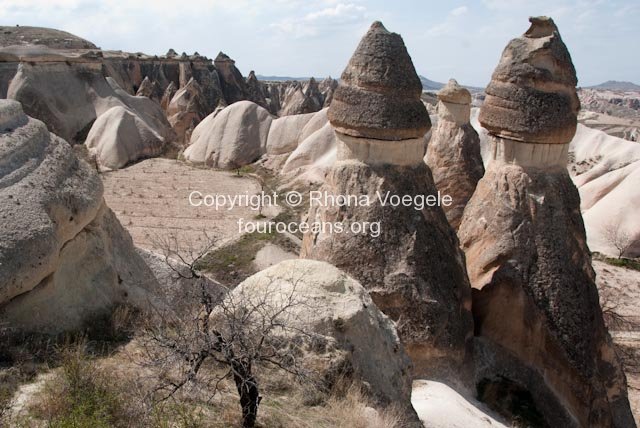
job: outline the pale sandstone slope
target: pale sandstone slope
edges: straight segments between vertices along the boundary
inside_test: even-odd
[[[221,110],[218,114],[212,113],[213,117],[206,117],[193,131],[189,147],[184,151],[184,156],[187,161],[198,164],[204,164],[210,167],[226,169],[235,169],[253,162],[266,152],[268,134],[272,119],[267,110],[250,101],[239,101]]]
[[[78,327],[87,318],[107,310],[114,304],[127,302],[143,306],[149,303],[148,291],[156,285],[153,276],[140,257],[136,254],[130,237],[103,201],[103,187],[98,175],[86,164],[77,159],[68,143],[49,132],[42,122],[30,118],[23,113],[20,104],[14,101],[1,100],[0,107],[0,216],[3,225],[0,229],[0,306],[3,322],[18,329],[45,332],[55,332]]]
[[[100,170],[112,170],[121,168],[132,162],[142,158],[156,156],[162,153],[165,143],[165,139],[147,125],[144,121],[130,111],[120,106],[116,106],[108,110],[97,118],[87,136],[85,143],[91,156],[95,158]]]
[[[571,143],[572,163],[570,171],[581,195],[581,208],[587,232],[588,243],[591,250],[617,256],[617,252],[612,243],[606,236],[606,230],[611,225],[620,225],[621,231],[628,234],[635,243],[624,256],[631,257],[640,257],[640,217],[637,212],[640,207],[640,144],[614,137],[579,124],[576,134]]]

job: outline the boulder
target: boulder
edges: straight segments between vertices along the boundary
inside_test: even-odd
[[[193,131],[189,147],[184,151],[184,156],[187,161],[204,164],[211,167],[226,169],[235,169],[253,162],[266,152],[267,138],[272,120],[271,116],[267,110],[249,101],[240,101],[229,106],[220,111],[215,117],[205,119]]]
[[[480,142],[478,134],[470,124],[470,109],[471,97],[468,90],[459,86],[456,80],[452,79],[438,93],[438,121],[432,132],[425,157],[425,161],[431,170],[436,188],[443,194],[450,195],[453,201],[452,205],[443,207],[448,220],[454,229],[458,228],[466,204],[474,192],[477,183],[484,173],[484,168],[480,150]]]
[[[524,35],[511,41],[505,50],[487,91],[492,93],[480,110],[480,122],[488,128],[491,147],[488,167],[466,207],[458,233],[466,258],[469,277],[473,290],[473,309],[476,337],[474,349],[476,384],[489,396],[529,395],[531,413],[538,413],[548,426],[589,427],[635,427],[628,400],[625,376],[603,321],[580,209],[579,195],[566,170],[568,146],[575,130],[575,75],[569,54],[551,18],[530,18],[531,27]],[[496,88],[505,89],[502,100],[508,100],[509,110],[497,107]],[[529,123],[522,117],[541,118],[541,122]]]
[[[301,303],[292,305],[285,315],[291,326],[324,337],[328,344],[325,349],[336,348],[346,354],[344,358],[353,371],[354,380],[364,383],[368,392],[378,405],[384,407],[394,404],[404,409],[418,421],[410,404],[411,390],[410,361],[403,349],[392,321],[378,309],[360,283],[345,273],[328,263],[309,260],[287,260],[264,270],[250,277],[233,290],[230,297],[236,304],[249,305],[264,301],[277,307],[287,303],[291,295],[293,301]],[[324,363],[318,371],[326,375],[338,366],[345,366],[345,361],[336,361],[334,356],[320,358]]]
[[[146,307],[152,299],[151,293],[157,285],[145,263],[136,253],[131,238],[108,207],[104,204],[102,183],[95,171],[85,163],[77,159],[68,143],[48,131],[43,123],[24,114],[19,103],[11,100],[0,100],[0,216],[3,226],[0,230],[0,303],[0,322],[9,328],[31,332],[54,333],[77,328],[88,319],[106,312],[115,305],[125,303]]]
[[[91,155],[95,158],[98,165],[102,170],[112,170],[121,168],[134,161],[144,158],[157,156],[161,154],[165,144],[165,140],[134,113],[120,106],[116,106],[99,116],[92,126],[85,143]]]

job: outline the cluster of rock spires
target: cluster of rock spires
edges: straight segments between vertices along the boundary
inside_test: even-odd
[[[566,169],[568,146],[575,132],[579,105],[575,88],[577,81],[569,53],[550,17],[530,18],[531,26],[526,33],[508,44],[487,88],[487,96],[480,112],[480,122],[489,132],[492,146],[488,168],[464,211],[458,234],[467,259],[467,267],[473,292],[473,309],[476,337],[474,353],[476,381],[495,394],[503,394],[515,385],[531,393],[536,408],[549,426],[635,427],[628,400],[625,377],[603,321],[581,214],[578,192]]]
[[[329,106],[333,98],[333,93],[338,84],[336,80],[328,77],[319,83],[312,77],[306,82],[291,81],[281,82],[269,82],[264,84],[264,93],[269,104],[267,108],[273,113],[283,116],[312,113],[320,110]]]
[[[111,113],[100,120],[100,129],[114,128],[103,142],[96,127],[90,142],[91,151],[102,169],[116,169],[141,158],[159,155],[170,142],[182,148],[187,145],[196,126],[217,108],[245,100],[251,101],[270,111],[273,115],[317,112],[322,108],[336,83],[331,79],[320,88],[313,78],[304,87],[298,82],[273,82],[266,84],[258,81],[253,70],[246,80],[235,65],[234,61],[221,51],[213,61],[196,53],[179,55],[172,49],[163,57],[100,50],[91,43],[64,32],[32,27],[2,27],[3,35],[0,39],[0,96],[20,101],[27,114],[43,121],[51,131],[72,143],[84,143],[97,118],[114,106],[122,106],[129,114]],[[132,133],[124,147],[114,147],[112,137],[116,133],[122,136],[126,129]],[[135,126],[124,124],[122,119],[135,116]],[[142,101],[142,96],[152,100],[153,104]],[[294,87],[302,90],[290,90]]]

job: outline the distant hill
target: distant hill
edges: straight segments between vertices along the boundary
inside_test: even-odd
[[[273,76],[257,75],[258,80],[265,81],[308,81],[311,77],[302,77],[280,76]],[[419,75],[420,80],[422,84],[424,90],[429,91],[437,91],[446,85],[444,83],[433,81],[421,75]],[[481,92],[485,89],[477,87],[461,85],[466,88],[472,92]],[[315,78],[318,80],[323,80],[322,79]]]
[[[445,86],[445,83],[433,81],[421,75],[419,75],[420,80],[422,84],[424,90],[429,91],[437,91],[441,89]],[[466,87],[471,93],[477,92],[481,92],[485,90],[482,88],[464,85],[461,86]]]
[[[424,90],[428,90],[437,91],[446,85],[443,83],[433,81],[421,75],[419,75],[420,80],[422,84]]]
[[[612,80],[605,82],[598,85],[587,87],[587,89],[598,89],[602,90],[623,91],[640,91],[640,86],[635,84],[631,82],[619,81],[615,81]]]
[[[50,28],[23,26],[0,26],[0,47],[15,45],[25,45],[29,44],[44,45],[54,49],[98,49],[93,43],[67,32]]]
[[[272,76],[256,75],[257,79],[263,81],[295,81],[293,80],[300,81],[307,81],[311,78],[309,77],[300,77],[278,76]],[[318,78],[315,79],[318,80]]]

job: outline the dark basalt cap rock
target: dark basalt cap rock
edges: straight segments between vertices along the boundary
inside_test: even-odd
[[[427,111],[420,99],[422,86],[400,34],[388,32],[380,22],[374,22],[359,44],[342,75],[339,85],[334,94],[328,114],[332,126],[339,132],[350,136],[386,140],[402,140],[422,137],[432,126]]]
[[[479,121],[490,133],[497,136],[530,143],[551,143],[564,144],[569,142],[575,133],[580,105],[576,92],[577,77],[570,55],[553,20],[547,17],[531,17],[531,27],[521,37],[511,40],[504,50],[500,61],[493,74],[492,79],[486,89],[486,98],[480,112]]]

